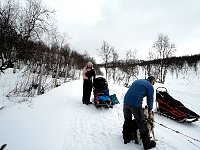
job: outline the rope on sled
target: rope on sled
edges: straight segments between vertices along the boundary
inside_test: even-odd
[[[200,146],[199,146],[192,142],[193,141],[188,140],[188,142],[189,142],[199,148],[200,148]]]
[[[154,120],[154,122],[166,128],[171,130],[184,136],[189,138],[198,142],[200,142],[200,140],[193,138],[189,136],[178,131],[174,129],[168,127],[162,124],[157,122]]]

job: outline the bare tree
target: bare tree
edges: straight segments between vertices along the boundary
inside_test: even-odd
[[[129,50],[127,51],[126,52],[125,60],[126,66],[125,65],[123,69],[124,71],[125,73],[126,71],[126,75],[125,86],[128,86],[129,82],[131,77],[135,78],[138,74],[139,73],[138,68],[138,66],[134,64],[137,63],[137,57],[136,59],[137,55],[137,50],[131,51],[133,50]]]
[[[174,54],[172,53],[176,51],[175,45],[174,43],[170,43],[169,37],[168,36],[161,33],[160,33],[157,40],[153,45],[154,52],[150,52],[151,59],[152,58],[161,60],[160,61],[160,63],[156,65],[158,67],[154,70],[157,70],[159,72],[158,79],[159,79],[161,83],[163,83],[165,82],[166,72],[167,74],[168,63],[166,58],[168,58]]]
[[[112,54],[114,50],[114,48],[110,46],[107,42],[103,41],[103,44],[100,50],[98,50],[99,54],[100,58],[101,57],[104,64],[105,72],[106,70],[106,77],[107,79],[108,72],[108,68],[109,68],[108,64],[112,61]]]
[[[52,15],[53,15],[55,11],[46,8],[42,5],[42,1],[40,0],[25,0],[27,1],[26,6],[25,8],[22,8],[22,10],[20,14],[19,15],[19,27],[18,29],[20,33],[23,37],[24,39],[29,40],[30,38],[34,39],[38,38],[40,39],[42,33],[44,32],[48,32],[49,28],[47,28],[51,25],[50,22],[53,18]]]
[[[16,47],[18,40],[18,35],[14,27],[15,27],[17,15],[19,10],[19,6],[18,3],[13,3],[12,0],[8,0],[3,3],[0,2],[0,41],[0,72],[8,68],[15,60],[14,58],[16,54]]]
[[[113,57],[112,55],[113,60],[112,58],[112,64],[113,76],[113,80],[115,83],[116,79],[116,74],[117,64],[119,56],[117,52],[116,52],[114,49],[112,53]]]

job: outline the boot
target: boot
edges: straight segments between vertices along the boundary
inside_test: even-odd
[[[133,137],[135,141],[135,144],[139,144],[137,132],[137,130],[134,131],[134,136]]]
[[[132,139],[133,141],[133,137],[132,134],[128,133],[122,132],[123,134],[124,144],[125,144],[129,143]]]
[[[141,134],[142,138],[142,142],[143,144],[144,150],[147,150],[155,147],[156,146],[156,142],[153,140],[150,141],[149,135],[146,131],[145,133]]]
[[[153,140],[150,141],[149,149],[156,147],[156,142]]]

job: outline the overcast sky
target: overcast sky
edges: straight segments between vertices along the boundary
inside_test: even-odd
[[[82,53],[86,50],[90,55],[94,57],[98,56],[97,49],[101,48],[103,41],[107,41],[110,46],[114,46],[120,57],[124,57],[126,51],[131,49],[133,50],[137,49],[137,54],[140,59],[145,59],[148,55],[149,50],[157,39],[159,32],[169,36],[170,42],[175,43],[177,51],[173,54],[177,56],[182,55],[200,54],[200,0],[43,0],[43,3],[49,8],[56,10],[56,18],[58,27],[61,32],[66,32],[71,37],[70,41],[71,47]]]

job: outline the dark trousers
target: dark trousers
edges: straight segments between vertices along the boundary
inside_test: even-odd
[[[90,80],[84,79],[83,84],[83,91],[82,102],[86,104],[90,102],[90,98],[92,89],[92,80]]]
[[[143,109],[141,108],[134,107],[130,105],[124,105],[123,109],[124,117],[123,133],[128,134],[129,130],[129,125],[131,124],[132,118],[132,116],[133,114],[136,121],[141,135],[145,135],[143,134],[148,133],[147,123],[144,116]]]
[[[145,119],[143,109],[141,108],[134,107],[130,105],[124,105],[123,109],[124,115],[124,119],[123,132],[124,142],[125,144],[129,142],[130,141],[129,130],[130,126],[129,126],[132,120],[132,115],[133,113],[134,117],[139,129],[141,138],[142,138],[142,142],[145,150],[150,149],[156,146],[156,142],[154,141],[150,141],[149,132],[148,128],[147,127],[147,121]],[[129,139],[126,139],[127,138]]]

